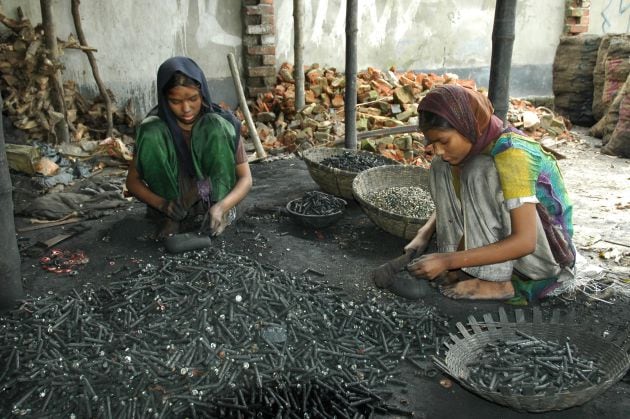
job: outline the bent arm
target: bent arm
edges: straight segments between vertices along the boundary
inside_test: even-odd
[[[236,183],[229,193],[221,200],[214,205],[219,205],[223,212],[228,211],[244,199],[252,187],[252,178],[249,163],[245,162],[236,166],[236,175],[237,179]]]
[[[427,221],[418,231],[415,237],[404,247],[404,251],[415,250],[416,253],[423,252],[427,246],[436,228],[436,215],[435,210],[431,215]]]
[[[433,279],[446,271],[475,266],[481,266],[504,262],[520,258],[534,252],[536,248],[537,234],[536,224],[537,220],[536,206],[532,203],[527,203],[510,211],[512,233],[507,237],[497,242],[482,247],[449,253],[440,253],[425,255],[413,261],[408,268],[411,273],[418,276],[423,276]]]
[[[450,254],[449,269],[457,269],[465,267],[488,265],[517,259],[534,252],[536,248],[537,232],[536,226],[537,220],[536,206],[532,203],[527,203],[510,211],[511,221],[511,234],[503,240],[478,248],[455,252]]]
[[[126,186],[129,192],[135,197],[141,201],[161,211],[166,200],[153,192],[149,188],[139,175],[136,164],[136,160],[135,157],[129,166],[126,181]]]

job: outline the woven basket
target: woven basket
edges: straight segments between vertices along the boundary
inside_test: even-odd
[[[342,218],[344,213],[345,207],[347,203],[344,199],[334,197],[343,205],[342,209],[333,213],[325,215],[307,215],[296,212],[291,209],[291,205],[294,200],[287,203],[286,210],[293,221],[303,226],[317,229],[320,228],[324,228],[334,224]]]
[[[347,199],[354,199],[352,188],[352,182],[359,172],[353,172],[327,166],[320,163],[325,159],[334,156],[340,155],[346,152],[358,154],[374,155],[374,153],[364,151],[341,148],[333,148],[326,147],[322,148],[312,148],[307,150],[302,153],[302,157],[307,166],[311,176],[324,192]],[[399,165],[400,163],[394,160],[380,155],[386,165]]]
[[[392,213],[379,208],[370,202],[368,196],[375,191],[391,187],[424,187],[428,189],[428,170],[417,166],[405,165],[396,165],[371,168],[360,173],[353,182],[353,192],[355,198],[369,218],[378,226],[390,234],[406,239],[412,239],[420,228],[426,223],[427,219],[415,218]]]
[[[521,411],[540,412],[565,409],[582,404],[601,394],[624,376],[630,365],[627,340],[619,344],[608,341],[585,330],[584,325],[553,323],[543,323],[539,310],[537,317],[535,312],[533,322],[524,322],[522,316],[519,322],[494,322],[492,318],[484,323],[477,323],[473,316],[469,317],[469,329],[460,322],[456,325],[462,335],[450,334],[451,341],[446,343],[448,350],[443,359],[433,358],[439,368],[457,380],[466,389],[486,399]],[[469,380],[469,369],[467,365],[475,361],[486,344],[513,339],[516,335],[515,329],[537,338],[555,341],[562,341],[569,337],[579,350],[580,356],[584,356],[595,361],[604,375],[601,383],[578,387],[562,392],[540,395],[508,395],[481,388]]]

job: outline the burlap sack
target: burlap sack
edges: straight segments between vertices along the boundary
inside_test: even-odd
[[[569,36],[561,37],[560,42],[556,50],[553,66],[553,80],[552,85],[554,96],[554,103],[555,111],[570,120],[574,125],[591,126],[595,121],[592,113],[593,93],[593,73],[601,40],[601,36],[589,34],[582,34],[577,36]]]
[[[602,153],[617,156],[630,158],[630,76],[629,74],[622,88],[617,95],[611,108],[618,103],[617,117],[617,121],[614,129],[605,145],[602,149]]]

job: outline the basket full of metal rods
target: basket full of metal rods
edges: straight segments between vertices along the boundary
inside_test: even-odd
[[[413,238],[421,226],[425,224],[434,209],[434,205],[428,190],[428,170],[420,167],[408,165],[398,165],[396,166],[383,166],[366,170],[358,175],[353,182],[353,191],[355,198],[363,210],[376,225],[389,233],[402,238],[409,239]]]
[[[293,220],[297,223],[307,227],[322,228],[332,225],[336,222],[343,216],[343,212],[347,203],[345,200],[319,191],[310,191],[303,194],[301,198],[295,199],[289,202],[286,207],[288,213]]]
[[[462,386],[488,400],[522,411],[539,412],[565,409],[582,404],[602,393],[624,376],[630,365],[627,342],[617,344],[585,331],[583,326],[557,323],[543,323],[541,315],[531,322],[495,322],[491,318],[484,323],[477,323],[473,317],[468,318],[471,329],[457,323],[461,336],[451,335],[452,341],[446,344],[449,349],[443,359],[433,359],[438,367],[458,380]]]
[[[352,188],[352,183],[355,177],[362,171],[370,168],[388,165],[400,165],[397,161],[388,158],[371,152],[341,148],[314,148],[307,150],[302,153],[302,157],[307,166],[309,173],[313,179],[320,187],[324,192],[348,199],[354,199]]]

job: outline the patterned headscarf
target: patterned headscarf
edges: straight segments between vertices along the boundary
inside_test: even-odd
[[[216,113],[231,123],[235,129],[235,134],[234,143],[237,147],[240,140],[240,121],[230,112],[221,108],[220,106],[212,102],[208,85],[204,73],[195,61],[187,57],[177,56],[166,60],[160,65],[157,75],[157,92],[158,102],[157,106],[150,111],[148,115],[156,115],[166,122],[172,135],[180,161],[187,172],[192,176],[194,172],[192,157],[184,141],[182,131],[177,122],[175,117],[169,107],[164,88],[174,75],[178,72],[199,83],[203,102],[201,112],[206,113]]]
[[[473,146],[466,158],[479,154],[488,144],[500,136],[503,130],[503,123],[501,119],[493,115],[493,107],[489,99],[484,95],[474,90],[453,84],[437,86],[427,94],[419,104],[418,111],[427,111],[438,115],[447,120],[459,133],[472,142]]]

